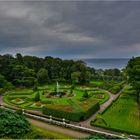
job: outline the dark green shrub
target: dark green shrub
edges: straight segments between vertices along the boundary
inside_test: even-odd
[[[73,92],[73,89],[70,89],[70,94],[74,93]]]
[[[33,88],[33,91],[37,91],[38,89],[39,88],[35,85]]]
[[[17,109],[16,112],[17,114],[22,115],[23,114],[22,109]]]
[[[94,104],[87,110],[85,111],[73,112],[75,111],[71,112],[61,110],[51,109],[53,108],[43,107],[42,110],[43,114],[48,115],[52,115],[53,117],[64,118],[68,120],[75,121],[80,121],[86,119],[92,115],[94,113],[99,110],[100,107],[98,102]]]
[[[90,117],[93,113],[97,112],[100,108],[99,102],[98,102],[94,104],[86,111],[85,112],[84,119],[86,119]]]
[[[46,94],[45,93],[44,89],[42,92],[42,95]]]
[[[89,97],[87,90],[86,89],[82,97],[87,98]]]
[[[40,101],[40,93],[38,91],[35,96],[34,101]]]
[[[4,88],[0,88],[0,94],[2,94],[6,91],[5,90]]]
[[[84,119],[84,113],[82,112],[71,112],[59,110],[54,109],[45,107],[43,107],[42,110],[43,114],[48,115],[52,115],[54,117],[64,118],[68,120],[75,121],[80,121],[83,117]]]
[[[19,115],[16,113],[11,112],[3,110],[4,109],[0,109],[0,138],[8,137],[9,138],[18,138],[25,135],[25,134],[29,132],[30,128],[30,124],[28,122],[24,117],[25,116]]]

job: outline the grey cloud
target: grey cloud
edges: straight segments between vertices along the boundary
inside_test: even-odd
[[[66,2],[60,2],[55,1],[51,2],[25,2],[0,2],[0,53],[15,53],[18,51],[25,54],[35,54],[41,56],[50,55],[67,58],[82,57],[130,57],[133,55],[138,55],[138,50],[140,42],[140,2],[116,1],[98,1],[80,1],[74,2],[70,1]],[[134,49],[132,52],[132,47]]]

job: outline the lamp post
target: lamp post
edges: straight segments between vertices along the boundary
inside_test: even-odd
[[[52,121],[52,116],[50,114],[50,121]]]
[[[23,108],[22,110],[22,114],[24,114],[25,113]]]
[[[63,118],[63,124],[65,124],[65,118]]]

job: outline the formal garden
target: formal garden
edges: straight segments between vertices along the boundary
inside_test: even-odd
[[[128,133],[136,135],[140,135],[140,96],[139,98],[140,90],[140,57],[130,59],[126,68],[121,71],[117,69],[101,70],[96,70],[96,69],[87,67],[84,62],[80,61],[66,60],[62,60],[58,58],[47,57],[42,59],[37,57],[27,56],[22,57],[21,54],[17,54],[16,58],[8,55],[0,56],[0,62],[1,66],[0,73],[0,103],[9,108],[20,109],[18,110],[24,109],[24,112],[41,116],[51,119],[61,121],[65,120],[66,123],[72,123],[69,121],[77,122],[81,122],[76,124],[81,124],[84,120],[88,119],[91,115],[97,118],[92,118],[91,125],[114,131],[118,131],[122,133]],[[32,134],[32,131],[29,131],[30,125],[23,119],[23,123],[20,120],[19,116],[15,116],[17,120],[18,127],[21,124],[25,123],[25,128],[27,128],[25,132],[21,128],[21,133],[25,134],[25,137],[29,138],[30,134]],[[9,128],[13,125],[9,124],[11,126],[4,129],[0,129],[1,133],[9,133],[9,138],[18,138],[17,133],[15,135],[11,135],[10,131],[15,134],[11,131],[18,128],[11,129]],[[0,116],[1,114],[5,121],[14,124],[12,121],[6,121],[13,118],[6,114],[2,111],[0,111]],[[97,115],[93,115],[96,111],[100,111]],[[1,125],[3,125],[3,121],[0,121]],[[44,130],[41,130],[43,134],[44,136]],[[12,112],[11,116],[15,117]],[[40,130],[38,127],[35,131]],[[110,101],[114,99],[112,103]],[[2,135],[0,137],[6,137]]]
[[[108,80],[93,80],[89,82],[91,83],[90,84],[94,87],[100,88],[108,91],[113,94],[117,94],[120,90],[121,92],[121,88],[122,90],[125,84],[125,82],[124,81],[120,81]]]
[[[135,95],[136,91],[132,89],[132,87],[131,86],[127,86],[124,90],[120,95],[117,100],[112,103],[109,107],[96,117],[96,119],[91,122],[91,125],[96,126],[97,126],[109,129],[123,132],[127,132],[132,134],[136,134],[140,135],[140,121],[138,109],[138,106],[136,102],[136,97]]]
[[[109,96],[107,92],[103,90],[97,88],[85,86],[76,85],[78,86],[76,86],[68,84],[60,84],[56,83],[52,84],[38,87],[34,87],[33,89],[17,89],[7,93],[4,97],[3,99],[7,104],[21,108],[29,110],[35,110],[43,112],[43,114],[49,115],[60,118],[64,117],[69,120],[76,121],[84,120],[86,119],[98,110],[99,110],[99,105],[104,103],[105,102],[109,99]]]

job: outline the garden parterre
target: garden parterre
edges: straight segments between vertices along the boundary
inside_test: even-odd
[[[38,87],[38,89],[39,90],[35,91],[31,89],[20,89],[7,93],[4,97],[4,101],[8,104],[21,108],[32,110],[37,110],[42,111],[42,108],[46,108],[45,107],[50,109],[63,111],[66,112],[80,112],[84,113],[94,106],[97,106],[97,103],[100,104],[101,104],[109,99],[109,95],[104,91],[103,90],[91,87],[83,86],[76,86],[71,93],[71,85],[63,84],[61,85],[60,83],[60,89],[59,87],[60,92],[62,92],[67,93],[60,97],[54,96],[50,96],[50,93],[54,91],[55,85],[56,84],[52,84],[50,85],[42,86]],[[40,97],[39,101],[35,101],[34,99],[37,93],[39,93]],[[88,96],[87,98],[83,97],[83,95],[85,92],[86,90],[88,94]],[[93,113],[97,111],[99,109],[99,105],[98,104],[97,110],[95,109]],[[44,113],[45,114],[49,115],[50,114]]]
[[[93,125],[94,125],[107,128],[110,129],[121,131],[123,131],[136,134],[140,134],[140,121],[138,113],[138,106],[136,102],[136,100],[135,91],[130,87],[132,86],[127,86],[124,91],[120,94],[119,98],[114,102],[113,103],[106,111],[96,117],[97,118],[90,123]]]

